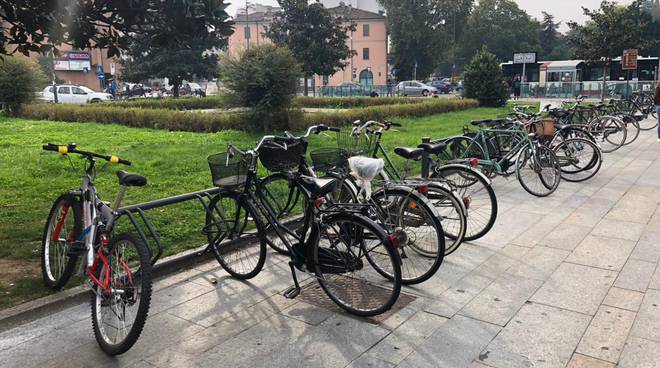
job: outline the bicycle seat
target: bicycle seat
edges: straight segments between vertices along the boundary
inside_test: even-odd
[[[396,154],[406,159],[411,160],[419,160],[421,157],[424,151],[424,149],[420,148],[414,148],[396,147],[394,150],[395,154]]]
[[[300,176],[300,184],[305,190],[309,192],[312,198],[319,198],[324,196],[336,190],[337,184],[337,180],[333,179],[325,178],[316,178],[308,176]]]
[[[120,185],[126,186],[130,186],[141,187],[147,184],[147,179],[143,176],[136,174],[131,174],[123,170],[118,170],[116,173],[118,177]]]
[[[442,153],[446,148],[446,143],[441,142],[437,143],[422,143],[417,147],[423,149],[427,152],[431,154],[438,155]]]

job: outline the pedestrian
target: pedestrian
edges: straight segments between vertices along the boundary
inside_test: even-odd
[[[660,81],[659,79],[654,90],[653,99],[656,111],[656,113],[658,120],[658,128],[657,126],[658,135],[657,142],[660,143]]]
[[[516,76],[513,82],[514,98],[514,100],[518,100],[520,98],[521,90],[521,83],[520,76]]]
[[[116,99],[117,87],[116,83],[114,79],[113,78],[110,82],[109,89],[109,93],[112,95],[113,99]]]

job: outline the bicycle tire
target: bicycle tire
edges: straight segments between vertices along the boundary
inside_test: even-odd
[[[209,205],[214,214],[206,214],[206,228],[207,237],[215,258],[225,271],[237,279],[249,279],[254,277],[262,270],[266,256],[266,243],[265,232],[260,231],[263,227],[261,219],[253,205],[243,195],[232,192],[223,192],[213,197]],[[251,219],[257,229],[257,242],[250,242],[246,244],[230,244],[224,241],[238,241],[244,234]]]
[[[627,133],[624,123],[617,118],[609,116],[602,116],[591,121],[588,125],[589,132],[594,135],[603,153],[611,153],[621,148],[625,142]],[[616,133],[621,131],[621,134],[616,139],[612,138],[612,132]]]
[[[464,241],[471,241],[476,240],[486,235],[493,226],[496,220],[498,212],[498,205],[496,195],[489,180],[477,171],[468,167],[461,165],[445,165],[435,169],[431,178],[440,178],[448,182],[453,190],[458,193],[465,206],[467,223]]]
[[[534,196],[541,197],[545,197],[553,193],[557,188],[561,179],[561,172],[557,157],[551,149],[540,144],[533,149],[529,147],[522,149],[519,153],[516,162],[516,175],[523,189]],[[542,186],[537,190],[531,186],[531,180],[537,177]],[[530,173],[523,176],[522,170],[529,165]],[[546,171],[550,171],[552,182],[547,179],[544,174]],[[530,181],[522,178],[529,178]]]
[[[261,192],[263,193],[266,200],[274,210],[277,220],[283,220],[288,217],[292,216],[294,212],[298,209],[299,203],[304,205],[304,198],[298,187],[291,185],[290,177],[283,173],[274,173],[262,179],[259,184]],[[279,238],[274,233],[268,224],[265,223],[266,241],[270,248],[283,255],[290,255],[289,251]]]
[[[390,309],[395,303],[399,296],[402,284],[400,264],[401,260],[384,230],[378,225],[364,216],[342,212],[327,216],[315,231],[312,251],[315,271],[319,285],[333,302],[343,309],[352,314],[365,317],[379,315]],[[368,252],[363,239],[366,230],[383,246],[377,247],[383,254],[382,264],[377,267],[375,272],[366,272],[365,276],[371,278],[358,284],[359,277],[348,277],[343,280],[339,280],[341,273],[335,263],[342,260],[355,262],[348,252],[338,250],[336,240],[343,242],[349,241],[347,248],[353,248],[353,243],[357,242],[357,247],[364,252],[367,262],[361,261],[358,265],[364,268],[367,263],[373,267],[375,261],[371,256],[367,257]],[[382,295],[381,301],[372,303],[368,306],[359,306],[354,304]],[[341,254],[343,257],[335,257],[334,263],[329,262],[323,255],[328,254]],[[386,262],[390,273],[381,273]],[[335,235],[329,235],[327,228],[332,228]],[[355,286],[360,290],[354,291]],[[376,250],[373,246],[370,251]],[[367,292],[366,287],[371,287]],[[379,274],[382,278],[376,278]]]
[[[629,145],[638,139],[641,129],[639,122],[631,115],[624,115],[619,118],[624,122],[627,131],[626,136],[626,140],[623,145]]]
[[[68,282],[74,272],[78,256],[77,252],[82,250],[71,249],[78,240],[83,228],[82,210],[82,206],[77,197],[68,193],[61,195],[55,200],[51,209],[45,225],[42,239],[41,258],[41,267],[43,280],[46,287],[53,290],[59,290]],[[57,250],[57,259],[55,264],[60,270],[60,274],[55,274],[51,262],[51,232],[59,226],[53,222],[64,223],[71,214],[73,229],[67,235],[62,248]],[[64,205],[73,211],[71,213],[68,209],[63,215],[59,210]],[[64,225],[59,225],[61,231]],[[60,219],[60,215],[66,216]]]
[[[139,262],[139,266],[131,276],[113,277],[112,266],[110,270],[113,290],[123,290],[119,297],[113,295],[105,303],[116,303],[120,300],[131,297],[136,292],[129,293],[130,288],[126,289],[115,283],[128,280],[131,284],[136,280],[140,280],[139,303],[134,321],[124,339],[117,343],[111,343],[106,339],[103,321],[105,320],[100,314],[104,303],[101,299],[102,292],[95,286],[94,291],[91,296],[92,325],[95,337],[102,350],[109,355],[119,355],[129,350],[138,339],[142,331],[148,315],[152,290],[152,268],[149,250],[142,240],[129,233],[123,233],[110,239],[107,248],[114,252],[121,241],[133,244],[137,253],[133,255]],[[104,278],[104,266],[100,266],[96,276],[101,282]],[[123,305],[121,315],[125,315],[126,305]],[[125,270],[128,266],[124,261],[122,266]],[[122,317],[113,312],[118,319]]]
[[[559,160],[562,179],[571,182],[582,182],[590,179],[598,173],[602,164],[602,154],[598,146],[592,142],[588,140],[580,138],[572,138],[562,142],[552,148]],[[581,157],[586,151],[586,163],[583,165],[578,165],[583,161]]]

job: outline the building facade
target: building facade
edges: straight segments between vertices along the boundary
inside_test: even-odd
[[[389,71],[387,61],[387,41],[386,18],[382,13],[368,11],[343,4],[328,9],[334,16],[339,16],[356,25],[356,29],[347,35],[347,44],[356,54],[348,60],[345,68],[330,76],[316,76],[310,81],[315,86],[337,86],[351,82],[360,84],[364,86],[385,85]],[[253,46],[272,42],[263,35],[272,22],[275,15],[279,9],[275,7],[265,7],[257,4],[254,9],[248,7],[248,15],[245,14],[245,9],[240,9],[234,19],[234,33],[230,36],[227,53],[235,55]]]
[[[97,91],[102,91],[106,87],[109,80],[118,78],[120,72],[121,66],[116,58],[109,58],[107,54],[108,49],[97,49],[75,50],[71,49],[68,45],[62,45],[60,49],[60,54],[55,57],[54,64],[55,73],[57,78],[65,83],[70,84],[82,85]]]

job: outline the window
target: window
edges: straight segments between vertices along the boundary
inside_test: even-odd
[[[87,93],[82,89],[78,87],[71,87],[72,93],[78,95],[86,95]]]
[[[369,60],[369,48],[363,48],[363,60]]]
[[[359,76],[360,84],[363,87],[368,87],[373,86],[373,74],[370,70],[366,69],[361,71]]]
[[[247,27],[244,27],[244,38],[246,39],[250,39],[251,37],[251,28],[249,26],[245,26]]]
[[[369,37],[370,35],[370,25],[368,24],[364,24],[363,27],[363,36],[365,37]]]
[[[70,94],[70,88],[68,87],[59,87],[57,92],[59,93],[57,94]]]

